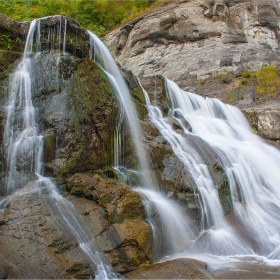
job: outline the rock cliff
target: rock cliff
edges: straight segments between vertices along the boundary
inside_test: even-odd
[[[213,74],[227,72],[241,73],[246,69],[259,69],[263,64],[270,63],[279,64],[280,16],[280,3],[276,0],[267,1],[259,0],[242,0],[238,1],[222,0],[197,0],[181,1],[167,1],[159,8],[132,21],[108,34],[106,38],[109,44],[116,47],[115,57],[122,67],[129,69],[137,76],[160,74],[174,81],[183,89],[194,89],[197,80],[206,78]]]
[[[254,73],[265,65],[276,65],[279,69],[280,63],[280,2],[276,0],[267,1],[259,0],[208,0],[195,0],[177,1],[165,1],[157,9],[141,16],[113,31],[106,36],[106,41],[111,48],[116,59],[122,67],[129,69],[137,76],[145,76],[162,75],[176,82],[182,89],[196,93],[205,97],[215,97],[226,103],[233,104],[242,109],[254,131],[274,145],[278,146],[279,140],[277,133],[278,119],[280,115],[278,97],[272,98],[256,94],[256,81],[252,79],[246,80],[246,72]],[[271,107],[273,107],[273,113],[269,113]]]

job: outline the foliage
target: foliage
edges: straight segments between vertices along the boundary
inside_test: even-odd
[[[236,97],[234,92],[231,92],[229,95],[229,101],[230,103],[234,103],[236,101]]]
[[[15,20],[24,21],[51,15],[56,15],[58,14],[74,18],[77,21],[85,28],[90,29],[98,35],[101,35],[125,21],[126,21],[135,17],[146,9],[162,0],[83,0],[0,0],[0,11]]]
[[[258,132],[256,128],[252,127],[251,130],[254,134],[258,134]]]
[[[249,71],[247,71],[249,70],[245,71],[242,73],[242,77],[248,79],[249,77],[249,79],[254,77],[255,75]]]
[[[4,46],[7,50],[11,50],[12,49],[11,45],[11,41],[12,41],[9,35],[4,35],[4,34],[0,36],[1,45],[5,45]]]
[[[266,94],[270,97],[277,97],[280,92],[280,74],[276,66],[277,65],[268,65],[270,66],[265,66],[258,70],[256,74],[257,81],[256,90],[258,94],[262,95]]]

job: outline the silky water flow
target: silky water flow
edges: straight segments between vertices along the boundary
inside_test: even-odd
[[[173,257],[193,257],[203,260],[212,265],[213,270],[246,269],[246,264],[265,267],[273,272],[279,273],[280,259],[280,225],[278,217],[280,210],[280,179],[278,175],[279,171],[280,154],[277,149],[267,144],[259,137],[252,132],[245,118],[237,108],[227,105],[216,99],[209,98],[205,99],[195,94],[183,91],[172,81],[165,79],[165,88],[169,109],[168,115],[181,126],[183,133],[179,133],[174,130],[168,118],[164,117],[159,107],[151,105],[147,92],[142,88],[145,96],[150,119],[154,123],[191,176],[193,180],[193,191],[199,194],[197,200],[201,214],[200,233],[184,248],[184,252],[179,250]],[[219,196],[218,188],[202,156],[187,139],[191,137],[199,137],[201,144],[205,143],[213,152],[218,160],[228,184],[228,189],[232,210],[228,217],[224,215],[223,206]]]
[[[115,155],[115,168],[128,185],[130,181],[126,171],[134,172],[140,178],[135,185],[130,186],[141,194],[147,214],[148,220],[153,230],[153,258],[155,262],[163,258],[164,256],[180,252],[187,246],[191,238],[193,238],[193,233],[188,220],[181,212],[181,209],[176,204],[169,200],[157,190],[157,181],[150,170],[151,169],[148,163],[148,156],[143,146],[143,133],[138,119],[136,110],[132,101],[128,87],[121,74],[119,69],[109,51],[99,38],[95,34],[88,32],[90,37],[91,47],[91,58],[94,59],[106,74],[119,101],[121,109],[119,122],[116,133]],[[126,166],[122,166],[120,158],[121,150],[121,141],[120,128],[122,120],[126,120],[128,124],[128,130],[131,131],[131,135],[136,152],[136,156],[138,164],[138,170],[127,170]]]
[[[42,197],[59,224],[61,224],[70,235],[77,241],[79,250],[91,265],[95,271],[95,279],[113,279],[117,277],[105,259],[103,255],[99,252],[94,240],[90,240],[81,225],[72,203],[65,199],[58,191],[55,184],[51,178],[44,176],[42,162],[43,158],[43,137],[39,131],[39,126],[36,120],[36,110],[33,105],[32,100],[32,66],[40,57],[41,45],[41,21],[46,18],[36,19],[31,23],[27,38],[23,57],[16,69],[10,80],[9,95],[9,99],[6,108],[6,112],[7,119],[5,129],[4,139],[7,152],[7,164],[8,168],[6,184],[6,196],[0,201],[2,209],[6,205],[13,196],[21,195],[21,187],[29,181],[36,180],[34,186],[29,192],[38,192]],[[48,35],[48,41],[52,43],[58,40],[58,50],[54,44],[50,47],[59,61],[61,49],[65,55],[66,45],[67,18],[61,16],[57,29],[50,29]],[[64,21],[64,28],[62,28],[62,21]]]

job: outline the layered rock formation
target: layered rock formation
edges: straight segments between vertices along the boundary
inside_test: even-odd
[[[234,104],[243,109],[254,130],[274,145],[278,146],[277,126],[280,113],[275,103],[278,99],[257,95],[255,88],[255,81],[246,82],[241,75],[246,71],[253,73],[263,66],[273,64],[280,66],[280,50],[279,46],[280,38],[280,2],[276,0],[267,1],[243,0],[228,1],[222,0],[197,0],[177,1],[164,1],[162,5],[153,11],[143,15],[113,31],[106,36],[107,44],[115,47],[114,56],[121,66],[130,70],[137,76],[151,76],[157,74],[162,75],[174,81],[183,89],[194,92],[205,97],[215,97],[226,103]],[[273,106],[273,113],[268,115],[270,106]],[[255,115],[254,122],[250,116]]]
[[[213,73],[232,72],[241,72],[245,69],[257,69],[265,63],[279,63],[279,38],[280,12],[279,1],[273,0],[268,2],[260,0],[256,1],[228,1],[218,0],[212,1],[193,0],[189,1],[166,1],[163,6],[150,13],[142,16],[113,31],[107,36],[108,44],[116,46],[116,59],[122,67],[129,69],[137,76],[160,74],[174,81],[183,89],[192,89],[196,81],[208,77]]]

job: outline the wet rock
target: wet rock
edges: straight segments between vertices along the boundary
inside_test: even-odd
[[[206,269],[206,265],[203,262],[191,259],[174,259],[176,260],[167,261],[160,263],[148,266],[144,266],[139,269],[129,273],[125,275],[128,279],[213,279],[209,273]]]
[[[80,27],[78,23],[71,18],[65,17],[58,15],[54,15],[40,20],[41,27],[40,40],[40,46],[43,51],[47,51],[55,49],[63,50],[63,46],[64,47],[66,52],[70,53],[75,56],[81,58],[85,58],[89,57],[89,52],[88,35],[86,31]],[[49,39],[49,34],[56,34],[52,40]],[[64,37],[65,28],[66,29],[66,33]],[[65,38],[65,46],[63,45]]]
[[[118,111],[116,98],[113,94],[109,83],[105,75],[92,60],[86,59],[79,59],[66,55],[59,57],[49,53],[41,53],[36,60],[33,67],[32,77],[34,81],[32,85],[35,93],[33,104],[38,108],[39,123],[43,134],[45,134],[44,158],[47,174],[52,175],[56,172],[57,176],[69,174],[80,171],[94,170],[112,164],[113,158],[113,152],[111,148],[113,139],[112,138],[115,128]]]
[[[145,218],[144,209],[141,200],[138,194],[124,185],[110,179],[101,179],[98,175],[94,175],[93,177],[83,174],[76,173],[71,177],[67,181],[67,188],[70,193],[77,195],[82,195],[89,198],[91,197],[94,201],[96,201],[106,209],[108,215],[108,219],[110,223],[123,223],[126,219],[141,220]]]
[[[134,269],[145,263],[149,263],[151,258],[151,240],[152,234],[150,226],[144,220],[145,216],[145,212],[139,196],[136,192],[130,189],[126,186],[109,179],[103,179],[96,175],[92,176],[78,173],[67,179],[67,189],[73,194],[86,197],[92,199],[99,207],[97,210],[93,206],[81,205],[79,209],[95,227],[93,231],[98,246],[104,252],[116,271],[123,273]],[[103,210],[102,212],[100,206]]]
[[[79,274],[83,268],[83,277],[89,277],[90,273],[90,269],[89,265],[77,247],[75,240],[51,213],[44,199],[44,195],[40,194],[41,190],[36,187],[34,182],[30,182],[27,186],[13,194],[8,203],[6,208],[1,212],[1,218],[6,222],[0,227],[1,235],[0,258],[4,258],[4,273],[9,273],[9,278],[64,278],[72,277],[72,269],[76,266],[76,273]],[[78,262],[81,269],[77,269]]]

